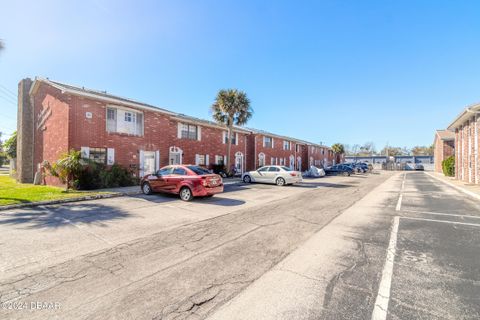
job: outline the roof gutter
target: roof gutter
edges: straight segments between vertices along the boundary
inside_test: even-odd
[[[447,129],[451,130],[455,130],[461,126],[470,118],[472,114],[479,114],[480,112],[480,104],[478,103],[469,106],[463,110],[447,128]]]

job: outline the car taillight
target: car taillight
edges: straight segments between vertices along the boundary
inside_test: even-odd
[[[208,186],[207,182],[206,177],[202,177],[202,185],[204,186]]]
[[[291,173],[289,174],[294,177],[298,174],[295,173]]]

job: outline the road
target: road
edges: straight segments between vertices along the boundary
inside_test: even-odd
[[[2,319],[342,319],[384,319],[476,319],[480,317],[479,250],[480,207],[476,201],[423,173],[387,173],[307,180],[302,186],[280,188],[268,185],[232,185],[219,197],[184,203],[175,198],[156,195],[99,200],[73,204],[12,211],[0,215],[0,246],[1,250],[0,301],[4,302],[0,314]]]
[[[379,186],[312,237],[300,248],[287,257],[245,290],[214,313],[209,319],[408,319],[480,319],[480,202],[422,172],[398,173]]]

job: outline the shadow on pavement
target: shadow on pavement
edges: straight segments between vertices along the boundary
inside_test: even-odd
[[[241,189],[239,188],[235,190],[228,190],[221,194],[216,195],[210,198],[206,197],[197,197],[193,199],[190,203],[194,204],[198,203],[203,204],[209,204],[221,206],[236,206],[241,205],[245,203],[245,201],[241,200],[227,198],[222,196],[224,193],[234,191]],[[178,195],[165,193],[156,193],[156,194],[145,196],[147,195],[140,195],[130,196],[131,198],[142,199],[148,202],[161,204],[162,203],[170,202],[187,203],[180,199]]]
[[[103,226],[108,226],[103,222],[125,219],[131,215],[122,210],[96,202],[94,203],[77,203],[73,205],[65,205],[54,207],[41,206],[29,208],[24,208],[19,211],[14,213],[10,213],[0,216],[0,225],[24,225],[27,229],[46,228],[57,228],[81,224],[93,224]]]

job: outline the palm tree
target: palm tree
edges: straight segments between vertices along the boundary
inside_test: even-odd
[[[331,147],[333,151],[337,154],[341,154],[340,155],[345,153],[344,145],[340,143],[336,143],[331,146]]]
[[[230,170],[230,160],[233,125],[244,126],[252,116],[253,110],[250,106],[250,101],[245,92],[234,89],[223,89],[219,91],[211,108],[213,119],[218,123],[227,126],[227,148],[226,171]]]

